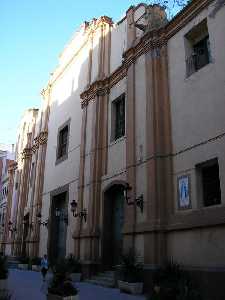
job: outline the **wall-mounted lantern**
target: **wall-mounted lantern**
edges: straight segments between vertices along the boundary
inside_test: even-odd
[[[11,231],[12,233],[17,231],[16,227],[13,227],[13,224],[10,220],[8,223],[10,233]]]
[[[38,220],[38,224],[41,225],[45,226],[43,227],[48,227],[48,218],[46,221],[42,222],[41,220],[42,216],[40,212],[39,213],[38,212],[36,216]]]
[[[73,215],[73,217],[76,217],[74,218],[78,217],[82,219],[83,217],[85,222],[87,221],[87,211],[88,210],[84,209],[79,212],[77,212],[77,209],[78,203],[74,200],[70,203],[71,207],[71,211]]]
[[[137,198],[136,198],[132,201],[128,195],[128,191],[129,191],[133,188],[127,183],[124,189],[124,197],[127,204],[128,205],[135,205],[139,207],[142,213],[143,213],[144,203],[143,193],[142,195],[141,195]]]

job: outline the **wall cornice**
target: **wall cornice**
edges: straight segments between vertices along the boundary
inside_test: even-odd
[[[81,99],[81,106],[82,108],[88,105],[89,101],[95,98],[96,96],[109,94],[111,88],[124,78],[127,74],[127,71],[129,68],[140,56],[149,51],[162,48],[167,42],[166,37],[164,30],[159,30],[161,31],[156,31],[148,33],[142,37],[137,41],[135,45],[124,52],[123,57],[122,65],[116,69],[113,73],[101,80],[98,80],[94,82],[80,95]]]
[[[167,45],[168,40],[180,30],[189,22],[195,17],[205,8],[211,4],[215,0],[194,0],[188,5],[175,17],[163,28],[162,28],[148,32],[136,41],[135,44],[124,52],[122,64],[111,74],[107,77],[102,80],[95,81],[80,95],[81,99],[81,107],[87,106],[89,101],[95,98],[99,93],[104,94],[108,94],[111,88],[121,80],[127,76],[127,71],[129,68],[140,56],[149,51],[152,51],[152,56],[158,56],[163,54],[167,54],[162,52],[157,51]]]

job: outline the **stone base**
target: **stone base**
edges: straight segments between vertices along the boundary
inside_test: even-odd
[[[23,270],[28,270],[28,264],[18,264],[18,269]]]
[[[102,267],[100,263],[91,261],[84,261],[80,264],[82,264],[82,275],[85,279],[88,278],[89,278],[96,274],[102,270]]]
[[[123,281],[118,280],[120,281],[118,281],[118,286],[121,291],[124,291],[135,295],[139,295],[143,293],[143,283],[140,282],[136,283],[131,283]]]
[[[81,280],[82,273],[71,273],[71,275],[70,276],[72,281],[75,282],[80,282]]]

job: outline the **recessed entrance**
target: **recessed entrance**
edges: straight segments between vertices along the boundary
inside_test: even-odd
[[[67,192],[64,192],[59,194],[52,197],[51,212],[49,234],[50,239],[49,242],[49,249],[48,253],[49,257],[51,263],[55,263],[57,261],[61,258],[64,258],[66,255],[66,245],[67,227],[68,223],[67,206]]]
[[[124,189],[124,185],[115,185],[105,192],[104,199],[104,218],[103,223],[104,221],[103,228],[103,253],[102,257],[103,261],[103,264],[107,269],[120,263],[121,253],[122,255],[123,241],[123,236],[122,232],[124,220],[124,195],[123,193]]]

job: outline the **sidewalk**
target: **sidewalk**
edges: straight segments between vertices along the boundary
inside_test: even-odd
[[[41,274],[37,272],[16,270],[17,269],[10,269],[9,272],[8,287],[12,295],[12,300],[46,300],[46,296],[43,292],[47,289],[45,285],[42,281]],[[82,282],[75,285],[79,290],[80,300],[145,300],[145,296],[134,296],[122,293],[117,289],[105,288],[98,286],[93,285],[86,283]]]

